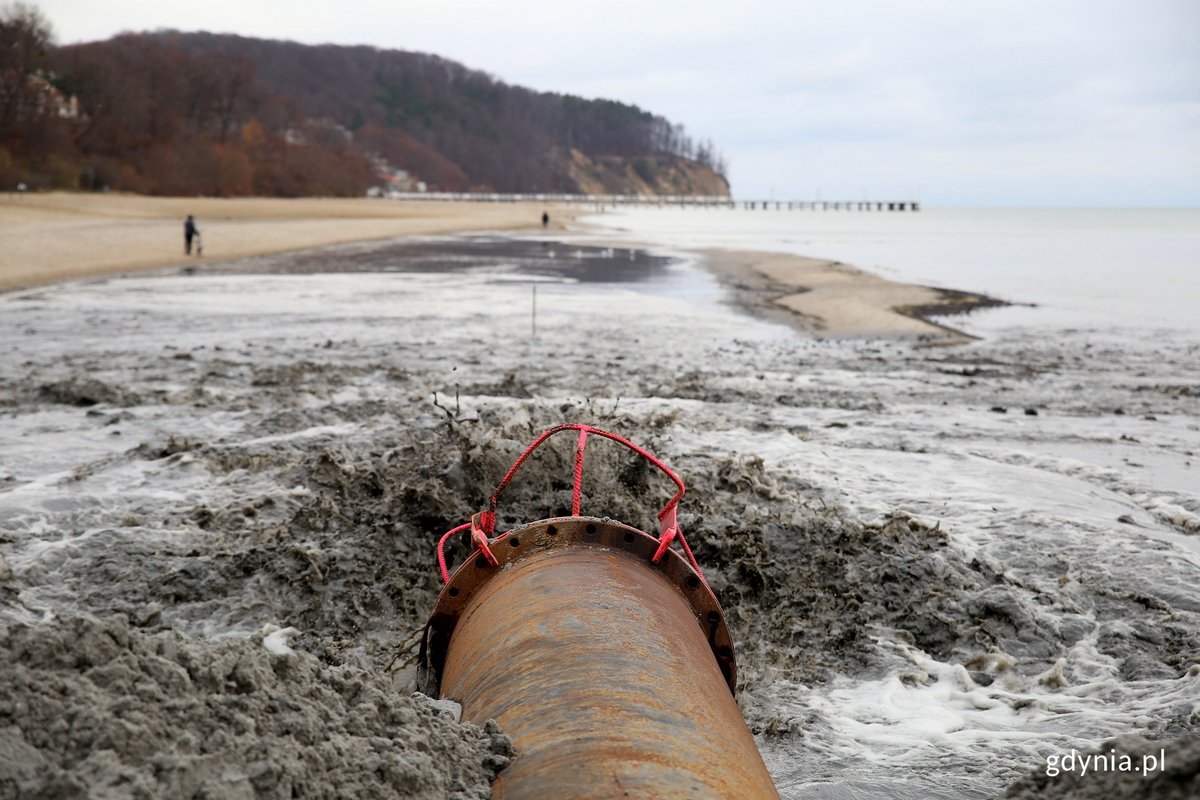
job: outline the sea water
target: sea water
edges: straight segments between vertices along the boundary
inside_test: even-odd
[[[984,326],[1028,324],[1045,327],[1173,329],[1200,338],[1200,209],[1004,209],[928,208],[919,212],[890,212],[641,208],[584,219],[627,237],[685,247],[708,247],[776,251],[841,261],[894,280],[984,293],[1015,304],[1036,304],[1037,312],[1014,310],[978,316]]]
[[[767,433],[701,437],[709,447],[755,451],[782,468],[803,473],[865,519],[900,509],[937,523],[967,557],[994,557],[1010,575],[1036,576],[1058,560],[1065,576],[1071,569],[1095,570],[1124,588],[1164,597],[1195,635],[1200,635],[1200,344],[1200,210],[929,209],[914,213],[651,209],[613,212],[584,220],[622,238],[672,246],[776,251],[844,262],[895,280],[989,294],[1015,305],[942,320],[982,339],[922,364],[888,355],[865,362],[862,350],[797,369],[798,377],[830,392],[877,398],[884,412],[819,413],[782,407],[773,415],[777,425],[839,425],[817,445]],[[768,738],[763,748],[786,798],[988,797],[1021,769],[1035,767],[1064,748],[1096,746],[1103,738],[1131,731],[1160,734],[1195,728],[1200,691],[1195,669],[1146,681],[1124,679],[1112,658],[1097,651],[1094,634],[1064,654],[1067,681],[1016,679],[981,688],[954,666],[897,643],[892,672],[869,680],[846,677],[826,686],[801,686],[782,678],[774,688],[776,701],[811,719],[803,744]],[[914,684],[900,678],[912,670],[925,677]],[[1091,609],[1092,622],[1104,624],[1105,613]]]

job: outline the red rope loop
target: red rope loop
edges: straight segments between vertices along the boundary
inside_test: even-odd
[[[703,574],[677,523],[677,508],[686,491],[683,481],[656,456],[621,436],[586,424],[569,423],[556,426],[543,432],[525,449],[506,473],[490,496],[486,510],[473,515],[470,522],[458,526],[445,533],[438,541],[437,550],[438,565],[444,584],[451,579],[444,552],[446,542],[451,536],[469,529],[472,541],[478,551],[494,566],[499,563],[489,545],[508,533],[493,537],[499,498],[527,458],[548,438],[563,431],[574,430],[579,432],[575,452],[572,497],[572,516],[581,515],[583,466],[588,434],[594,434],[621,444],[643,457],[671,479],[678,489],[657,515],[659,522],[659,545],[651,560],[657,562],[664,556],[674,540],[678,539],[688,562],[704,582]]]

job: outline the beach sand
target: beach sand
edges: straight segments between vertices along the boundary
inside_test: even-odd
[[[964,313],[977,308],[1002,305],[1001,301],[980,294],[892,281],[840,262],[771,252],[707,250],[703,263],[734,290],[740,304],[751,312],[791,324],[801,330],[824,337],[871,338],[915,338],[947,344],[959,343],[974,338],[929,318]]]
[[[353,242],[409,236],[538,229],[544,205],[520,203],[409,202],[375,199],[161,198],[122,194],[59,193],[0,196],[0,292],[72,279],[267,254]],[[840,263],[778,253],[705,251],[703,263],[733,288],[744,307],[820,337],[879,337],[921,338],[948,344],[966,340],[970,337],[928,319],[932,314],[945,315],[997,303],[982,296],[891,281]],[[193,213],[202,236],[203,259],[183,255],[182,220]],[[551,207],[551,231],[580,230],[574,222],[578,209]]]
[[[411,235],[437,235],[473,231],[490,231],[540,227],[544,205],[446,202],[405,202],[379,199],[163,198],[121,194],[56,193],[0,196],[0,292],[76,278],[99,276],[197,261],[183,254],[182,222],[189,213],[195,216],[202,238],[204,259],[226,259],[351,242]],[[550,207],[553,227],[558,227],[572,216],[573,211]]]

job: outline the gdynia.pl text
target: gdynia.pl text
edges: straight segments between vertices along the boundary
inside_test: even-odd
[[[1140,772],[1144,778],[1154,772],[1165,771],[1165,750],[1160,750],[1158,754],[1143,754],[1139,760],[1128,754],[1117,754],[1114,747],[1108,754],[1082,754],[1073,749],[1065,755],[1052,755],[1047,758],[1046,775],[1054,778],[1062,772],[1078,773],[1081,777],[1089,772]]]

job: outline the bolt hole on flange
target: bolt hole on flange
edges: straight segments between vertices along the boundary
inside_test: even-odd
[[[585,526],[585,532],[590,535],[595,534],[596,532],[596,526],[590,523]]]
[[[695,575],[688,575],[685,580],[686,584],[689,589],[695,589],[699,586],[700,582],[699,578]]]
[[[456,597],[461,593],[458,587],[451,586],[448,590],[448,595],[452,597]]]
[[[516,537],[509,537],[508,542],[511,547],[515,548],[520,546],[520,540]]]
[[[481,555],[475,559],[475,566],[480,569],[485,569],[490,565],[486,557]]]
[[[556,536],[558,532],[557,526],[553,525],[549,525],[546,529],[547,535],[552,536]]]
[[[626,543],[631,543],[635,540],[635,535],[630,532],[626,532],[623,538]]]
[[[707,614],[707,619],[708,623],[712,625],[716,625],[720,620],[720,616],[719,612],[715,611],[709,611]]]

